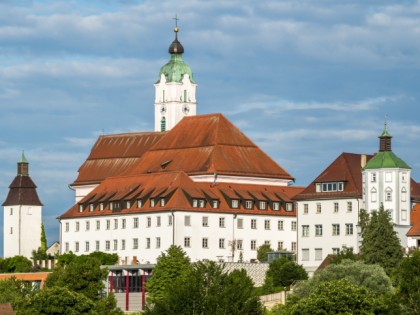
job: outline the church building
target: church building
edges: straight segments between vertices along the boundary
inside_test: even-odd
[[[296,211],[293,199],[304,188],[291,186],[294,180],[292,176],[274,161],[227,119],[221,114],[196,115],[196,85],[191,68],[181,59],[184,49],[178,39],[178,30],[176,26],[174,40],[169,48],[171,60],[161,68],[155,87],[155,131],[106,135],[99,137],[71,186],[75,191],[75,205],[59,217],[61,252],[73,252],[77,254],[88,254],[94,251],[117,253],[123,262],[155,263],[158,256],[171,245],[181,246],[193,261],[205,259],[224,261],[251,261],[256,259],[258,246],[269,243],[272,248],[296,251]]]

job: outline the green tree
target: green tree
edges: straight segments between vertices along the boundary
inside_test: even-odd
[[[156,301],[156,303],[146,310],[145,315],[161,314],[169,315],[174,314],[190,314],[213,315],[229,314],[233,315],[246,314],[262,314],[262,308],[258,297],[254,295],[254,289],[252,281],[247,275],[244,270],[239,271],[235,271],[229,274],[224,271],[223,267],[214,262],[196,262],[191,268],[185,278],[180,278],[176,279],[167,287],[162,298]]]
[[[4,259],[3,258],[0,262],[0,270],[4,273],[12,273],[27,272],[31,271],[32,266],[32,262],[30,260],[23,256],[15,256]]]
[[[270,252],[274,251],[273,250],[269,244],[264,244],[260,246],[259,246],[257,250],[257,258],[259,262],[263,263],[267,262],[268,256],[267,258],[267,253]]]
[[[44,227],[43,223],[41,223],[41,244],[40,248],[42,252],[46,252],[47,248],[47,240]]]
[[[152,303],[163,297],[166,287],[176,280],[183,280],[191,267],[190,259],[181,248],[182,247],[172,245],[168,250],[160,255],[157,260],[157,263],[153,271],[153,276],[147,283],[147,289],[149,292],[149,301]]]
[[[355,254],[354,255],[353,248],[351,248],[343,247],[341,251],[338,254],[334,255],[333,256],[329,261],[329,264],[339,264],[344,260],[354,260],[352,261],[360,260],[360,259],[359,255]]]
[[[290,285],[297,280],[304,280],[308,279],[308,275],[303,267],[290,260],[285,257],[280,257],[282,258],[277,259],[270,263],[269,268],[267,271],[265,281],[265,287],[286,287]]]
[[[33,293],[39,290],[35,288],[28,282],[22,281],[13,277],[11,278],[0,281],[0,304],[7,303],[13,304],[12,305],[15,310],[26,308],[27,303],[27,298]]]
[[[395,276],[397,288],[397,295],[400,299],[402,303],[404,310],[406,314],[420,314],[420,251],[416,250],[408,257],[403,258],[399,267],[395,272]]]
[[[403,257],[403,253],[397,233],[393,230],[393,224],[390,217],[389,211],[384,210],[382,203],[378,211],[373,211],[370,215],[364,210],[361,211],[360,219],[359,223],[361,227],[362,243],[360,249],[361,256],[364,261],[369,264],[377,264],[383,267],[387,274],[390,275],[392,271],[398,264]]]

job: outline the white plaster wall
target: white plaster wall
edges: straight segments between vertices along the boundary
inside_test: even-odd
[[[74,189],[75,193],[75,203],[77,203],[90,193],[90,192],[98,186],[98,184],[93,184],[95,185],[87,185],[71,187]]]
[[[248,184],[259,185],[282,186],[287,186],[292,185],[293,181],[285,179],[266,178],[258,177],[232,176],[234,175],[193,175],[189,177],[196,182],[210,182],[231,183]]]

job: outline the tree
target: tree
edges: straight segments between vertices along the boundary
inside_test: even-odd
[[[5,273],[12,273],[27,272],[31,271],[32,266],[32,262],[30,260],[23,256],[14,256],[1,260],[0,261],[0,270]]]
[[[305,280],[309,278],[304,268],[294,262],[289,260],[285,257],[280,257],[282,258],[277,259],[270,263],[269,268],[266,273],[265,286],[269,287],[268,284],[273,287],[285,287],[290,285],[297,280]]]
[[[420,314],[420,250],[416,250],[408,257],[403,258],[399,267],[395,272],[395,276],[397,287],[397,295],[400,299],[404,308],[405,312],[408,314]]]
[[[230,314],[234,315],[245,314],[262,314],[262,308],[258,297],[254,295],[254,289],[252,281],[247,275],[244,270],[238,270],[229,274],[224,271],[224,267],[214,262],[198,262],[193,264],[185,278],[179,278],[169,285],[162,298],[157,300],[155,304],[146,310],[145,315],[169,314],[192,314],[213,315]]]
[[[15,310],[24,308],[27,304],[27,297],[39,290],[34,288],[31,283],[25,281],[17,280],[13,277],[8,279],[2,280],[0,282],[0,304],[6,303],[10,303]]]
[[[166,252],[161,254],[157,259],[157,263],[153,271],[153,276],[147,283],[147,289],[149,292],[149,300],[152,304],[164,296],[164,292],[167,286],[178,279],[183,280],[191,267],[190,260],[186,253],[180,248],[182,247],[172,245]]]
[[[259,262],[263,263],[267,262],[267,254],[268,252],[272,252],[273,250],[269,244],[264,244],[260,246],[259,246],[257,250],[257,258]]]
[[[359,255],[355,254],[354,255],[353,248],[351,248],[343,247],[341,251],[338,254],[334,255],[333,256],[329,261],[329,264],[339,264],[344,260],[354,260],[352,261],[360,260],[360,259]]]
[[[41,225],[41,244],[40,248],[42,252],[46,252],[47,248],[47,242],[44,226],[42,222]]]
[[[370,215],[364,210],[361,211],[360,219],[361,233],[363,239],[360,251],[363,260],[369,264],[378,264],[383,267],[387,274],[390,275],[392,270],[398,265],[403,256],[403,252],[397,235],[393,228],[393,224],[391,220],[389,212],[384,210],[382,203],[378,211],[373,211]]]

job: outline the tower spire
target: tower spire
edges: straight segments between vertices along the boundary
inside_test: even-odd
[[[29,164],[24,154],[24,151],[22,151],[22,153],[19,160],[18,159],[17,168],[17,175],[20,176],[28,176],[29,174]]]
[[[392,151],[391,142],[392,137],[388,131],[387,126],[388,128],[387,117],[388,116],[385,116],[384,127],[384,129],[382,133],[379,137],[380,141],[380,146],[379,151],[381,152],[388,151]]]

